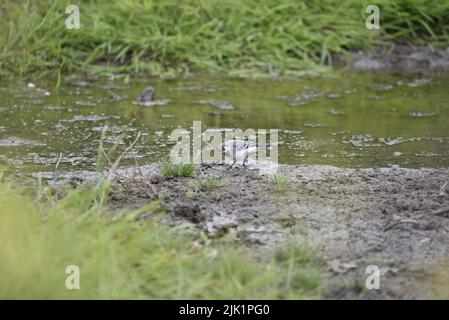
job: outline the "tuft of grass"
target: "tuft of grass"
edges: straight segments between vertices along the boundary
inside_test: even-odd
[[[224,179],[220,178],[208,177],[210,178],[203,179],[199,179],[199,180],[195,182],[195,189],[198,191],[207,191],[219,188],[220,187],[223,185],[223,180]]]
[[[186,163],[188,164],[175,164],[171,162],[164,162],[163,165],[163,175],[167,177],[190,177],[194,175],[198,169],[196,165],[194,164]]]
[[[193,199],[198,197],[201,196],[203,191],[208,191],[219,188],[223,185],[223,181],[221,177],[220,178],[208,177],[210,178],[196,180],[193,185],[193,189],[186,192],[186,197]]]
[[[180,228],[170,229],[150,220],[143,221],[137,218],[145,212],[153,209],[159,204],[151,203],[137,211],[124,211],[111,218],[106,200],[110,185],[106,180],[94,186],[70,190],[64,198],[57,200],[50,198],[47,202],[37,204],[26,196],[20,194],[8,183],[0,182],[0,272],[0,299],[204,299],[272,299],[281,298],[306,299],[319,297],[320,279],[301,277],[296,273],[312,266],[313,254],[307,260],[303,252],[300,261],[293,252],[263,264],[244,251],[234,248],[227,244],[204,239],[200,242]],[[80,271],[80,290],[68,290],[65,285],[67,279],[66,268],[73,265],[78,266]]]
[[[100,0],[79,2],[81,30],[69,30],[65,29],[66,7],[74,2],[70,0],[23,0],[19,1],[3,1],[0,11],[0,73],[5,76],[36,77],[47,75],[55,75],[57,87],[65,73],[79,72],[104,75],[117,74],[146,74],[172,76],[193,71],[219,72],[239,76],[254,76],[299,75],[306,69],[315,68],[320,65],[332,65],[332,55],[356,49],[366,49],[377,43],[404,41],[445,45],[449,44],[449,2],[426,0],[378,0],[374,1],[344,0],[337,3],[333,0],[312,0],[304,1],[282,0],[240,0],[184,0],[116,1]],[[372,32],[365,28],[365,7],[370,4],[379,5],[381,17],[381,31]]]
[[[191,199],[194,199],[200,196],[201,194],[201,192],[194,190],[188,190],[185,195],[187,195],[185,196]]]
[[[274,184],[275,184],[277,193],[278,192],[281,193],[285,192],[288,186],[289,182],[288,178],[278,175],[273,175],[273,176],[271,179]]]
[[[449,3],[445,1],[417,0],[401,0],[395,1],[383,0],[379,0],[372,3],[379,6],[382,21],[383,33],[385,40],[391,40],[398,39],[407,40],[419,44],[425,44],[432,41],[434,45],[448,45],[449,41],[449,23],[445,17],[449,9]]]

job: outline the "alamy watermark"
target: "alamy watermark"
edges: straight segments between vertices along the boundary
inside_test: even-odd
[[[80,288],[80,270],[78,266],[76,265],[71,265],[67,266],[65,271],[68,275],[65,282],[65,285],[68,290],[75,290],[73,289],[79,290]]]
[[[374,5],[370,5],[365,8],[365,13],[370,15],[366,18],[365,23],[365,25],[368,30],[379,30],[380,28],[380,11],[378,6]]]
[[[66,14],[70,15],[66,18],[65,25],[67,29],[72,30],[74,29],[77,30],[81,28],[80,19],[80,11],[78,6],[74,5],[68,5],[66,9]]]
[[[370,275],[366,278],[365,285],[365,287],[369,290],[376,290],[380,289],[380,281],[381,271],[379,267],[375,265],[370,265],[366,267],[365,273]]]

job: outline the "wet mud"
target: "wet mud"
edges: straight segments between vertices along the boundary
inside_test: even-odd
[[[354,53],[350,58],[345,61],[341,60],[339,64],[349,66],[358,70],[369,70],[393,72],[403,71],[412,72],[449,70],[449,48],[445,47],[417,46],[402,44],[396,44],[391,46],[377,46],[370,52],[360,52]]]
[[[195,177],[168,178],[161,175],[161,165],[153,164],[135,168],[121,169],[115,174],[111,202],[114,208],[131,207],[137,208],[157,198],[160,202],[160,210],[144,213],[141,219],[150,219],[159,215],[161,210],[166,211],[162,223],[173,225],[187,224],[210,237],[222,237],[231,233],[238,244],[252,249],[262,254],[289,241],[305,242],[317,248],[319,256],[327,267],[324,295],[328,298],[347,299],[361,298],[378,299],[393,299],[449,298],[448,279],[445,275],[449,260],[449,177],[446,169],[409,169],[397,167],[387,168],[349,169],[330,166],[305,166],[281,165],[278,174],[288,179],[288,184],[283,192],[278,192],[271,177],[262,175],[256,171],[238,167],[227,170],[222,166],[201,167]],[[54,186],[69,182],[74,185],[98,179],[98,174],[91,172],[42,174]],[[366,290],[365,283],[367,278],[366,267],[376,265],[380,271],[380,290]],[[197,181],[207,178],[220,178],[222,182],[219,187],[209,190],[198,190]]]

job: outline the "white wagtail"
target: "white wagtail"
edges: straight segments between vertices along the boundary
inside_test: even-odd
[[[271,148],[270,144],[259,145],[253,141],[248,141],[247,137],[244,139],[232,139],[224,141],[221,145],[222,151],[225,156],[225,160],[230,158],[233,162],[228,168],[228,170],[234,166],[236,162],[242,161],[243,166],[246,167],[248,163],[249,156],[257,152],[258,147],[261,148]]]

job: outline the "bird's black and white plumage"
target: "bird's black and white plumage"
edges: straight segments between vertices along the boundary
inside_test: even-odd
[[[250,159],[255,160],[257,153],[258,148],[271,148],[270,144],[259,145],[255,142],[247,139],[231,139],[225,141],[221,144],[221,148],[223,153],[225,157],[225,162],[230,162],[232,163],[229,169],[233,167],[237,163],[241,162],[243,166],[247,166]]]

